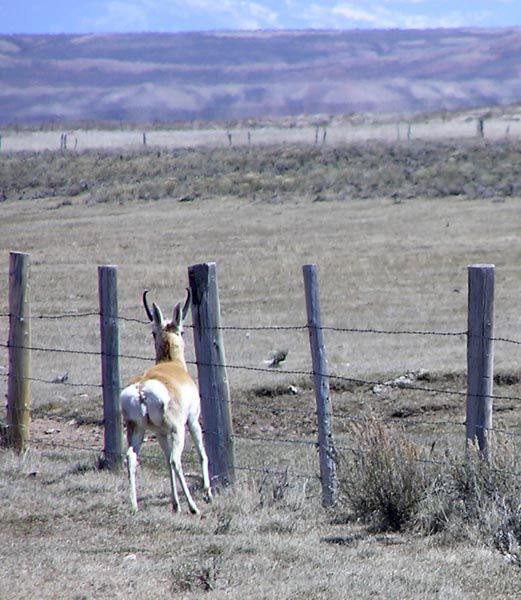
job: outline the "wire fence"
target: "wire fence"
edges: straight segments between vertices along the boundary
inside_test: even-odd
[[[427,392],[467,397],[466,391],[426,386],[410,382],[397,380],[385,381],[340,375],[328,372],[327,376],[331,381],[335,381],[371,387],[378,386],[385,388],[399,388],[405,390]],[[392,336],[413,336],[460,337],[469,335],[467,331],[454,331],[414,330],[323,326],[321,329],[326,332],[366,334]],[[275,376],[294,375],[312,378],[315,372],[307,370],[296,370],[241,364],[228,363],[220,365],[229,369],[271,374]],[[101,358],[103,352],[96,350],[88,350],[84,348],[66,348],[50,347],[38,345],[12,346],[35,352],[65,354],[81,356],[89,356]],[[308,326],[304,325],[230,326],[221,326],[216,328],[224,332],[243,331],[249,332],[256,331],[270,332],[279,331],[307,331]],[[35,320],[79,319],[87,317],[100,317],[100,312],[93,312],[31,315],[30,319]],[[101,383],[88,382],[76,383],[65,381],[48,380],[41,378],[29,377],[30,381],[74,387],[85,387],[102,388]],[[126,360],[153,361],[153,357],[144,355],[120,353],[116,357]],[[148,326],[149,322],[141,319],[122,316],[117,316],[118,321]],[[521,340],[493,336],[487,339],[491,341],[517,345],[521,345]],[[492,399],[500,399],[521,401],[521,397],[516,396],[492,395]],[[8,349],[11,345],[0,342],[0,348]],[[9,313],[0,313],[0,318],[10,318]],[[187,364],[196,366],[198,362],[187,360]],[[5,372],[0,375],[7,379],[9,373]],[[185,325],[185,329],[191,329],[191,325]]]
[[[231,436],[238,449],[238,459],[233,468],[238,471],[262,473],[283,476],[290,467],[293,476],[312,480],[321,479],[316,472],[316,459],[310,458],[320,447],[319,441],[314,439],[320,410],[289,402],[267,402],[266,398],[247,399],[231,397],[229,406],[243,418],[257,413],[273,417],[269,427],[239,426]],[[269,375],[271,384],[275,378],[297,378],[310,382],[318,376],[326,378],[332,386],[333,395],[360,388],[379,404],[384,392],[404,394],[410,393],[461,398],[468,398],[468,390],[434,385],[427,379],[407,374],[392,380],[354,377],[333,373],[317,373],[306,368],[289,369],[277,364],[261,366],[236,361],[207,365],[188,360],[189,365],[220,367],[257,375]],[[441,331],[433,330],[319,326],[322,333],[339,335],[410,336],[452,338],[473,337],[469,331]],[[361,452],[360,448],[350,447],[347,431],[351,425],[366,421],[367,415],[350,413],[345,407],[337,406],[333,403],[333,408],[326,416],[332,419],[334,435],[338,437],[334,450],[342,453]],[[96,359],[100,362],[109,355],[101,351],[83,347],[58,347],[53,344],[15,345],[0,343],[0,347],[10,351],[22,348],[36,354],[42,353],[65,356]],[[67,371],[56,377],[44,377],[32,374],[23,378],[32,383],[72,390],[85,389],[100,393],[104,386],[98,381],[72,381]],[[465,420],[429,420],[417,414],[406,423],[428,428],[430,436],[451,435],[467,426]],[[213,327],[221,332],[262,332],[272,334],[280,332],[295,334],[310,331],[310,324],[226,326]],[[83,444],[39,437],[38,447],[50,449],[60,448],[100,455],[102,450],[99,437]],[[65,322],[96,317],[101,320],[100,311],[84,311],[31,315],[29,320],[44,322]],[[488,432],[507,436],[515,440],[521,433],[502,427],[487,427]],[[117,360],[152,362],[151,356],[117,353]],[[35,414],[43,418],[56,419],[60,412],[54,407],[36,409]],[[386,416],[377,413],[372,419],[387,423],[395,421],[404,422],[403,415],[397,413]],[[149,326],[149,321],[126,316],[117,316],[117,322]],[[521,341],[504,337],[489,336],[486,341],[519,346]],[[521,397],[487,393],[482,396],[495,400],[518,402]],[[285,449],[277,455],[278,463],[274,463],[271,448],[282,445]],[[0,317],[10,321],[17,317],[4,312]],[[436,457],[426,458],[418,460],[440,462]],[[0,373],[3,378],[9,378],[10,372]],[[206,430],[205,434],[214,435],[218,433]],[[100,429],[102,424],[100,418],[96,424]],[[218,402],[219,398],[204,398]],[[296,423],[291,429],[287,423]]]
[[[447,395],[463,398],[467,396],[467,390],[425,385],[420,382],[406,379],[386,381],[339,375],[330,372],[327,376],[330,382],[366,387],[371,390],[377,387],[383,389],[398,389],[402,392],[420,392],[428,394]],[[469,335],[467,331],[448,331],[392,329],[324,326],[322,331],[343,334],[363,334],[381,336],[433,336],[458,338]],[[226,369],[268,374],[272,377],[297,376],[310,379],[315,375],[311,370],[295,370],[243,364],[228,364],[223,365]],[[316,410],[279,406],[261,406],[257,403],[240,400],[231,400],[232,406],[259,412],[278,412],[315,418],[317,414]],[[266,332],[282,331],[287,332],[307,331],[308,326],[304,324],[297,325],[239,326],[226,325],[219,328],[225,332],[261,331]],[[76,382],[70,381],[66,378],[48,378],[30,376],[28,380],[34,383],[59,386],[63,388],[87,388],[97,390],[102,388],[101,383],[92,381]],[[62,348],[32,344],[24,348],[36,353],[53,353],[66,355],[89,356],[101,358],[102,352],[80,348]],[[32,320],[49,321],[99,317],[99,311],[87,311],[86,312],[45,314],[30,315]],[[303,444],[316,447],[316,440],[297,440],[276,438],[235,436],[239,439],[247,439],[269,443]],[[414,424],[433,426],[447,425],[465,427],[465,421],[429,421],[417,419]],[[121,353],[117,356],[123,360],[153,361],[151,356]],[[359,421],[359,417],[338,413],[333,410],[332,417],[337,421]],[[148,326],[148,321],[132,317],[118,316],[118,321]],[[491,337],[491,341],[520,346],[521,341],[504,337]],[[514,395],[493,394],[492,399],[498,400],[521,401],[521,397]],[[509,431],[502,428],[492,430],[503,435],[519,437],[521,433]],[[9,349],[9,343],[0,343],[0,348]],[[0,318],[10,318],[9,313],[1,313]],[[6,370],[0,377],[5,379],[9,376]],[[187,361],[187,364],[196,365],[196,361]],[[44,415],[43,411],[36,411],[40,415]],[[48,412],[48,417],[56,413]]]

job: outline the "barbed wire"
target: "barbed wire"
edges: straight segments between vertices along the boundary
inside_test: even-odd
[[[408,382],[405,386],[393,381],[379,381],[333,374],[317,374],[331,381],[342,382],[371,388],[396,389],[403,391],[410,391],[467,397],[467,391],[440,388],[435,386],[427,386]],[[467,331],[396,330],[369,328],[353,328],[324,326],[323,330],[332,332],[389,335],[457,336],[468,335]],[[317,375],[314,371],[277,369],[250,365],[226,364],[199,364],[195,361],[186,361],[189,365],[217,367],[286,376],[313,377]],[[227,326],[217,328],[229,331],[305,331],[309,325],[252,326]],[[101,357],[105,354],[99,351],[70,349],[41,346],[15,346],[32,351]],[[69,381],[58,378],[48,379],[41,377],[27,377],[28,381],[50,385],[61,385],[76,388],[88,388],[101,389],[102,385],[98,383],[82,383]],[[286,408],[279,406],[266,408],[250,403],[231,401],[233,404],[247,406],[252,410],[267,410],[282,413],[305,414],[316,418],[317,411],[292,408]],[[307,440],[290,440],[276,437],[270,438],[261,437],[253,438],[236,435],[237,439],[246,439],[266,443],[284,443],[316,446],[318,442]],[[37,315],[31,318],[44,319],[85,318],[95,316],[99,316],[99,312],[92,312]],[[432,425],[437,427],[441,425],[452,426],[465,426],[465,423],[445,421],[430,422],[416,419],[415,424]],[[520,397],[508,395],[486,394],[476,396],[500,400],[521,401]],[[152,361],[152,357],[126,354],[118,354],[118,358],[131,360]],[[336,412],[326,416],[339,420],[356,421],[357,417]],[[508,338],[498,337],[489,339],[521,345],[521,342]],[[124,317],[118,317],[122,320],[147,325],[148,321]],[[521,433],[514,433],[503,429],[491,430],[502,434],[520,437]],[[0,347],[9,348],[9,344],[0,343]],[[1,373],[4,377],[8,377],[8,373]]]
[[[239,365],[227,363],[203,363],[195,361],[186,361],[187,365],[222,368],[260,373],[268,373],[278,375],[290,375],[304,377],[323,377],[329,380],[336,381],[374,388],[379,387],[386,389],[400,389],[406,391],[418,391],[446,395],[465,397],[469,394],[464,391],[419,385],[409,382],[405,384],[394,381],[386,381],[370,380],[361,378],[302,370],[294,370],[246,365]],[[12,346],[0,343],[0,347],[23,349],[38,352],[53,352],[65,354],[82,355],[99,357],[104,356],[109,356],[132,360],[136,360],[152,362],[154,358],[142,356],[122,354],[114,355],[96,351],[63,349],[33,346]],[[500,400],[521,401],[521,397],[515,396],[492,394],[472,394],[477,398],[488,398]],[[87,383],[81,384],[74,384],[67,382],[57,382],[41,379],[41,383],[54,383],[62,385],[93,386],[98,386],[98,384]]]
[[[391,335],[397,335],[442,336],[451,336],[458,337],[464,335],[468,335],[468,331],[456,331],[452,332],[448,331],[420,330],[395,330],[371,328],[338,327],[328,326],[323,326],[319,328],[325,331],[330,331],[344,333],[359,333],[368,334]]]
[[[101,389],[103,385],[99,384],[87,383],[76,383],[68,381],[56,380],[57,379],[49,380],[45,379],[36,377],[27,377],[23,379],[28,381],[53,385],[57,385],[69,387],[80,388],[92,388]]]
[[[301,439],[271,436],[253,436],[242,433],[232,433],[230,437],[242,441],[256,442],[264,444],[281,444],[319,448],[319,440]],[[387,417],[343,415],[335,414],[329,415],[334,419],[344,420],[362,425],[372,421],[386,425],[402,422],[394,417]],[[465,421],[431,421],[419,420],[406,425],[411,426],[431,426],[436,427],[443,426],[463,428],[467,425]],[[508,437],[521,438],[521,432],[512,431],[499,427],[486,427],[475,425],[476,429],[486,429],[487,434],[497,434]],[[38,409],[34,411],[38,418],[46,418],[52,420],[59,418],[64,420],[75,419],[74,415],[47,411]],[[103,416],[86,418],[85,422],[78,423],[77,426],[89,424],[103,427]],[[333,441],[332,444],[336,451],[344,448]],[[205,435],[219,435],[215,432],[204,430]],[[279,412],[295,412],[287,409],[279,409]],[[307,411],[309,415],[317,416],[315,411]],[[441,434],[437,428],[436,435]],[[3,425],[8,430],[9,425]],[[349,435],[345,431],[343,435]]]
[[[309,446],[318,448],[319,443],[315,440],[290,439],[286,438],[268,437],[257,437],[247,436],[239,434],[233,434],[230,436],[234,439],[251,441],[255,442],[296,445]]]
[[[37,445],[53,449],[57,448],[77,451],[93,455],[100,458],[104,453],[104,449],[100,448],[98,449],[52,440],[48,441],[41,439],[37,441]],[[235,471],[245,471],[282,476],[288,474],[288,469],[278,470],[272,466],[262,466],[240,465],[240,464],[233,467]],[[291,476],[296,478],[315,479],[321,479],[317,473],[300,473],[291,468]],[[164,463],[164,456],[157,456],[147,453],[143,458],[147,461],[151,462]],[[194,460],[185,460],[183,457],[183,464],[198,466],[198,463]],[[121,459],[126,459],[126,453],[124,452],[118,454]]]
[[[415,330],[399,329],[395,330],[389,329],[370,327],[364,328],[356,327],[326,326],[317,327],[323,331],[327,331],[339,333],[354,333],[384,335],[402,335],[425,336],[457,337],[470,335],[467,330],[453,331],[423,330]],[[227,331],[303,331],[309,328],[309,324],[298,324],[296,325],[270,325],[248,326],[236,326],[230,325],[206,327],[203,329]],[[75,313],[62,313],[30,315],[29,319],[42,320],[48,319],[51,320],[81,318],[96,316],[99,317],[103,315],[98,311],[87,311]],[[492,337],[485,338],[491,341],[521,345],[521,340],[517,340],[502,336]],[[117,315],[117,320],[145,325],[149,324],[149,320]],[[9,313],[0,313],[0,318],[9,318],[13,315]],[[193,325],[186,324],[185,328],[193,328]]]
[[[88,311],[84,312],[56,314],[48,314],[30,315],[29,319],[36,320],[56,320],[70,318],[82,318],[94,316],[100,316],[100,313],[97,311]]]
[[[233,470],[238,471],[244,471],[283,476],[290,476],[294,478],[300,478],[321,480],[319,473],[303,473],[298,471],[293,468],[289,469],[287,466],[282,470],[278,470],[279,464],[274,469],[272,465],[268,466],[264,465],[260,466],[244,465],[233,465]],[[86,453],[100,457],[105,453],[104,449],[100,448],[97,449],[53,440],[48,441],[41,439],[36,443],[40,446],[55,449],[67,449]],[[421,457],[409,457],[408,460],[424,464],[431,464],[444,467],[466,466],[466,462],[456,462],[452,460]],[[335,447],[335,452],[348,452],[356,455],[367,454],[372,450],[361,447],[345,446],[340,445]],[[488,467],[492,472],[513,476],[511,477],[521,478],[521,472],[496,467],[488,462]],[[148,462],[159,462],[164,463],[164,456],[156,456],[147,453],[142,457]],[[196,461],[190,460],[182,460],[185,464],[197,466]],[[119,456],[123,461],[126,456],[126,452],[120,452]],[[110,454],[114,457],[114,452]]]
[[[0,347],[7,348],[19,349],[37,352],[42,352],[66,354],[80,355],[100,357],[102,356],[135,360],[150,361],[155,360],[150,356],[144,356],[124,354],[117,354],[117,355],[106,353],[96,350],[97,351],[83,349],[81,350],[77,349],[53,348],[42,346],[33,346],[15,345],[0,342]],[[196,363],[187,363],[191,365]]]

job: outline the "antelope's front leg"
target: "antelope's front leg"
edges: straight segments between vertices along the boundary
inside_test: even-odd
[[[213,499],[211,488],[209,475],[208,458],[204,447],[202,431],[200,424],[196,417],[188,421],[188,426],[198,454],[200,459],[202,474],[204,494],[204,498],[207,503],[211,503]]]

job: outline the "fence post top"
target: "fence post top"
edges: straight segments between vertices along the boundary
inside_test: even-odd
[[[468,269],[477,269],[482,270],[489,269],[493,270],[495,269],[495,265],[493,264],[470,264],[472,265],[468,265]]]
[[[189,271],[195,271],[203,269],[215,269],[216,267],[216,262],[214,261],[211,261],[207,262],[199,263],[192,265],[191,264],[188,268]]]

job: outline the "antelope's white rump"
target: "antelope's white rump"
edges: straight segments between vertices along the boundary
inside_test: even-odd
[[[170,395],[165,385],[154,379],[146,380],[142,385],[132,384],[122,391],[120,399],[122,412],[126,421],[131,421],[136,424],[139,423],[144,427],[151,426],[155,428],[160,428],[164,421],[167,407],[170,400]]]

